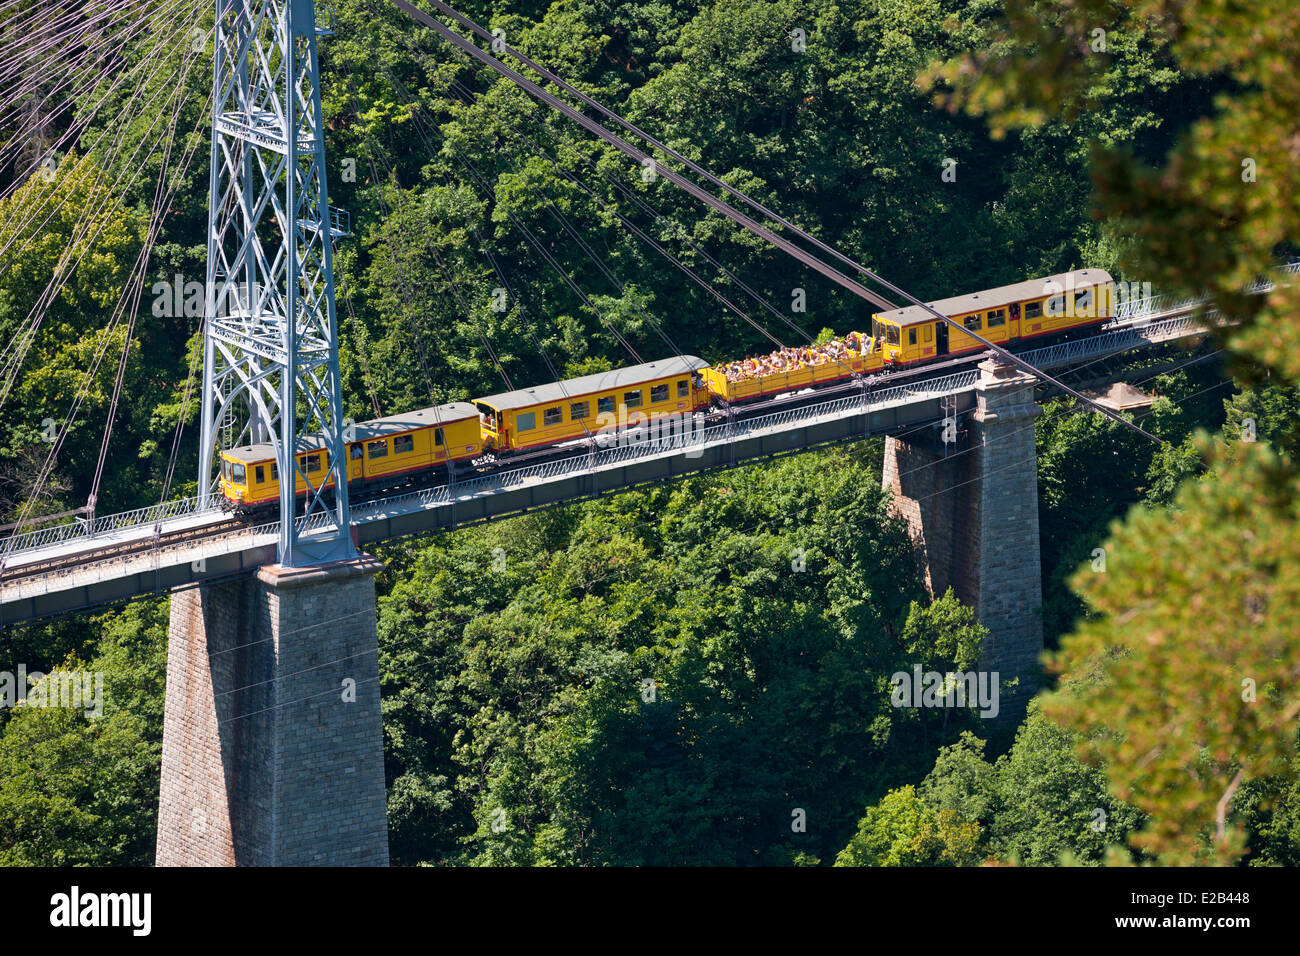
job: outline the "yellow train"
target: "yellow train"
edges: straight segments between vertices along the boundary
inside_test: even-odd
[[[856,331],[823,346],[790,349],[715,366],[686,355],[461,402],[455,402],[356,424],[346,432],[348,493],[383,493],[446,476],[449,463],[484,461],[633,429],[657,421],[661,426],[727,404],[751,402],[777,394],[817,388],[852,377],[892,368],[918,366],[985,349],[979,340],[940,321],[918,305],[874,314],[870,334]],[[1108,272],[1090,268],[935,301],[931,307],[988,340],[1005,345],[1032,339],[1048,342],[1095,331],[1114,314],[1114,285]],[[220,487],[227,506],[243,513],[272,510],[279,502],[279,478],[273,445],[257,444],[222,451]],[[316,488],[329,473],[328,453],[321,439],[303,438],[298,445],[298,466]],[[296,475],[296,494],[307,492],[303,474]]]

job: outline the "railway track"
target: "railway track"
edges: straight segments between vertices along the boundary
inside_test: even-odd
[[[77,569],[84,565],[140,553],[145,553],[254,526],[231,516],[213,523],[151,535],[145,538],[110,543],[90,550],[55,556],[45,560],[29,562],[15,568],[6,567],[0,570],[0,584],[14,583],[28,578]]]

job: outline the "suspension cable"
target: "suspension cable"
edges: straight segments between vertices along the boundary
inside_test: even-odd
[[[715,186],[722,189],[755,210],[849,266],[870,275],[866,268],[760,203],[631,123],[610,109],[504,42],[504,38],[496,36],[440,0],[430,0],[433,6],[482,38],[488,41],[566,92],[578,98],[581,102],[663,152]],[[877,304],[886,309],[894,306]]]
[[[644,164],[655,162],[652,158],[487,53],[435,19],[404,0],[389,0],[397,7],[477,60],[493,69],[625,154]],[[659,170],[665,177],[688,193],[855,294],[886,310],[897,308],[893,303],[767,229],[670,169],[663,167]],[[991,349],[1007,362],[1034,376],[1048,382],[1155,443],[1165,444],[1162,440],[1116,413],[1021,359],[999,345],[970,330],[863,267],[862,273],[954,329],[964,332]]]
[[[697,284],[780,349],[784,344],[739,307],[732,302],[614,206],[606,202],[574,175],[563,169],[555,158],[548,155],[536,140],[508,121],[504,121],[507,128],[517,137],[531,144],[533,153],[543,159],[562,177],[570,182],[607,212],[614,216],[631,232],[666,258]],[[651,207],[642,202],[642,209],[648,209],[655,219],[672,224],[692,248],[762,305],[766,306],[776,317],[811,343],[813,338],[807,331],[780,313],[750,287],[690,239],[678,223],[666,219]],[[597,168],[596,172],[628,198],[639,199],[635,194]],[[471,94],[461,83],[453,81],[452,85],[464,97]],[[562,143],[567,149],[582,158],[568,143]],[[493,120],[502,121],[500,116],[493,115]]]
[[[403,0],[389,0],[395,5],[422,24],[428,27],[474,58],[510,79],[522,88],[643,165],[654,164],[662,175],[694,197],[792,256],[838,284],[884,309],[892,309],[896,306],[887,299],[763,226],[669,168],[655,164],[652,158],[487,53],[427,14]]]

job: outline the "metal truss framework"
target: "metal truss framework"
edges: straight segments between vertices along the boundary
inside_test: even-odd
[[[317,39],[328,32],[317,27],[314,0],[216,0],[214,82],[199,490],[200,504],[211,505],[217,494],[216,449],[269,441],[274,447],[281,492],[279,562],[287,566],[304,566],[355,557],[350,531],[333,274],[333,239],[342,232],[332,226],[325,175]],[[309,435],[323,439],[327,459],[324,470],[307,472],[304,437]],[[305,502],[296,504],[295,482],[306,484]]]

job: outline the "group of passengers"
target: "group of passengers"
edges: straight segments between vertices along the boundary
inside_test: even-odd
[[[728,381],[737,382],[790,372],[834,362],[846,361],[853,357],[867,354],[870,346],[870,340],[858,332],[851,332],[842,339],[836,339],[823,344],[803,347],[783,347],[765,356],[753,357],[716,366],[716,371],[725,375]]]

